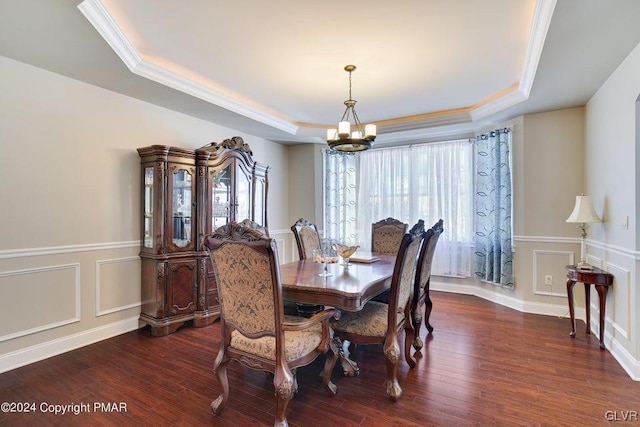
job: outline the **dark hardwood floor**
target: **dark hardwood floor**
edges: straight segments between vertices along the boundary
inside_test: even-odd
[[[640,383],[632,381],[609,352],[599,350],[597,336],[586,336],[581,321],[575,339],[569,338],[570,320],[522,313],[470,296],[432,292],[435,308],[431,319],[436,331],[426,341],[415,369],[410,371],[402,358],[399,375],[404,394],[396,404],[385,397],[385,366],[380,346],[360,346],[353,357],[361,366],[361,375],[355,378],[343,377],[337,365],[333,379],[339,394],[331,399],[322,387],[319,376],[323,358],[298,371],[299,391],[287,409],[290,426],[563,426],[640,425]],[[21,368],[0,375],[0,402],[35,403],[36,413],[0,413],[0,426],[110,426],[114,425],[187,426],[209,425],[224,426],[272,425],[274,417],[273,387],[269,375],[231,363],[229,373],[231,392],[229,403],[221,416],[212,415],[210,401],[219,395],[220,388],[211,368],[218,349],[220,329],[217,323],[205,328],[184,327],[168,337],[152,338],[148,330],[132,332]],[[43,413],[41,409],[54,410],[54,405],[78,405],[79,415]],[[93,408],[96,403],[102,406],[102,411]]]

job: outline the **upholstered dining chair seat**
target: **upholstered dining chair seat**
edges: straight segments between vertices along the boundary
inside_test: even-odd
[[[385,337],[388,330],[388,311],[389,305],[384,303],[373,301],[369,301],[360,312],[349,312],[343,311],[341,318],[336,321],[332,321],[332,328],[337,331],[363,336],[380,337]],[[397,324],[405,318],[400,312],[397,316]]]
[[[284,331],[285,347],[285,358],[287,362],[297,359],[309,353],[319,346],[322,339],[322,324],[315,324],[312,326],[300,331]],[[268,336],[257,338],[250,338],[242,334],[237,329],[231,332],[231,348],[259,357],[269,360],[275,361],[276,344],[275,337]],[[285,316],[285,325],[288,323],[292,324],[308,320],[305,318],[294,316]]]

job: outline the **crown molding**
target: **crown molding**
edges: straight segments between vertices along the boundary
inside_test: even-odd
[[[290,121],[280,118],[248,105],[220,92],[175,73],[147,59],[137,51],[105,7],[101,0],[86,0],[78,5],[79,9],[129,69],[132,73],[206,101],[225,109],[272,127],[291,134],[296,134],[298,127]]]
[[[519,85],[519,90],[528,98],[531,90],[548,31],[557,0],[537,0],[536,7],[532,24],[531,34],[529,40],[525,62]]]
[[[480,104],[471,111],[470,115],[472,121],[477,121],[490,115],[501,111],[528,99],[528,95],[517,89],[513,90],[509,90],[502,92],[505,94],[495,97],[493,100],[486,102]]]
[[[114,51],[131,71],[134,72],[137,65],[142,61],[142,57],[138,53],[133,45],[122,31],[111,15],[109,14],[101,0],[85,0],[77,6],[78,8]]]
[[[101,0],[85,0],[77,6],[83,14],[125,64],[132,73],[203,100],[217,106],[295,136],[318,137],[318,131],[325,129],[325,125],[313,123],[301,123],[266,112],[266,108],[255,107],[222,92],[194,81],[159,65],[138,52],[106,8]],[[377,122],[380,135],[391,134],[473,123],[528,99],[533,83],[550,23],[557,0],[537,0],[525,60],[519,82],[474,105],[461,108],[382,120]]]
[[[497,95],[490,101],[481,103],[471,111],[472,120],[476,121],[524,101],[528,99],[533,83],[553,13],[557,0],[537,0],[536,6],[524,64],[521,76],[516,88],[509,88]]]

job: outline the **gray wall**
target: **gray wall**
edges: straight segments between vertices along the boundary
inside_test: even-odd
[[[251,147],[256,160],[270,165],[269,224],[273,236],[279,240],[282,259],[290,259],[291,243],[289,237],[289,178],[287,147],[210,123],[5,58],[0,56],[0,78],[3,88],[0,109],[0,198],[3,202],[0,226],[0,298],[4,307],[0,316],[0,372],[89,343],[138,328],[140,308],[140,160],[135,148],[156,144],[195,148],[239,134]]]

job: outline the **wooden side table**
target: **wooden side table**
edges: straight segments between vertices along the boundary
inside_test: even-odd
[[[590,291],[589,286],[593,284],[597,291],[599,298],[599,315],[600,337],[600,349],[604,350],[604,331],[605,311],[606,295],[608,290],[613,284],[613,275],[605,271],[595,267],[591,270],[579,269],[575,266],[567,265],[567,290],[569,307],[572,330],[570,335],[573,339],[576,333],[576,329],[573,294],[573,287],[576,282],[583,282],[585,289],[586,317],[586,333],[590,335]]]

